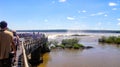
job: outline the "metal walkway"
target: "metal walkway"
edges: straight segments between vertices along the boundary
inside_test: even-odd
[[[45,35],[41,35],[43,36],[37,37],[37,39],[30,38],[30,37],[26,39],[27,38],[21,38],[20,41],[20,45],[18,51],[17,49],[16,57],[16,61],[13,65],[12,67],[31,67],[31,65],[28,60],[29,60],[28,57],[32,52],[33,54],[35,50],[39,48],[40,50],[41,48],[39,47],[43,46],[44,43],[47,42],[47,37],[46,39]],[[39,52],[38,51],[38,53],[39,53]],[[33,56],[33,58],[34,58],[34,57]]]

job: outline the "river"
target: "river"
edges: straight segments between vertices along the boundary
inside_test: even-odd
[[[80,40],[79,43],[84,44],[86,46],[92,46],[95,48],[89,49],[82,49],[84,50],[80,49],[78,50],[70,49],[54,49],[50,51],[52,52],[44,54],[43,59],[43,63],[42,63],[37,67],[120,67],[120,45],[110,44],[102,44],[98,43],[98,38],[101,36],[94,35],[92,36],[81,36],[77,37],[79,36],[76,37],[81,39]],[[57,37],[59,38],[55,38],[58,39],[64,38],[62,37]]]

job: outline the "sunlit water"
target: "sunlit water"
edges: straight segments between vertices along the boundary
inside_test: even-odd
[[[101,36],[97,35],[93,35],[91,36],[80,36],[78,37],[77,35],[77,38],[80,38],[80,42],[78,43],[81,43],[85,45],[86,46],[92,46],[95,48],[89,49],[78,50],[70,49],[53,49],[50,53],[46,53],[43,58],[43,63],[42,63],[37,67],[120,67],[120,48],[119,44],[118,46],[113,44],[109,45],[111,44],[99,44],[98,42],[98,38]],[[58,37],[55,39],[60,40],[63,38],[69,38],[67,37]]]

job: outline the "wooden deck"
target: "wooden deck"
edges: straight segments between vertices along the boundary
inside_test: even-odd
[[[22,56],[22,50],[21,45],[17,51],[16,56],[16,61],[15,61],[13,66],[11,67],[24,67],[21,65],[23,65],[22,61],[24,61],[20,58],[24,58]]]

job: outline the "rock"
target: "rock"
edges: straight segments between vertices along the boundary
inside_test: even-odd
[[[90,49],[94,47],[91,46],[86,46],[85,49]]]

